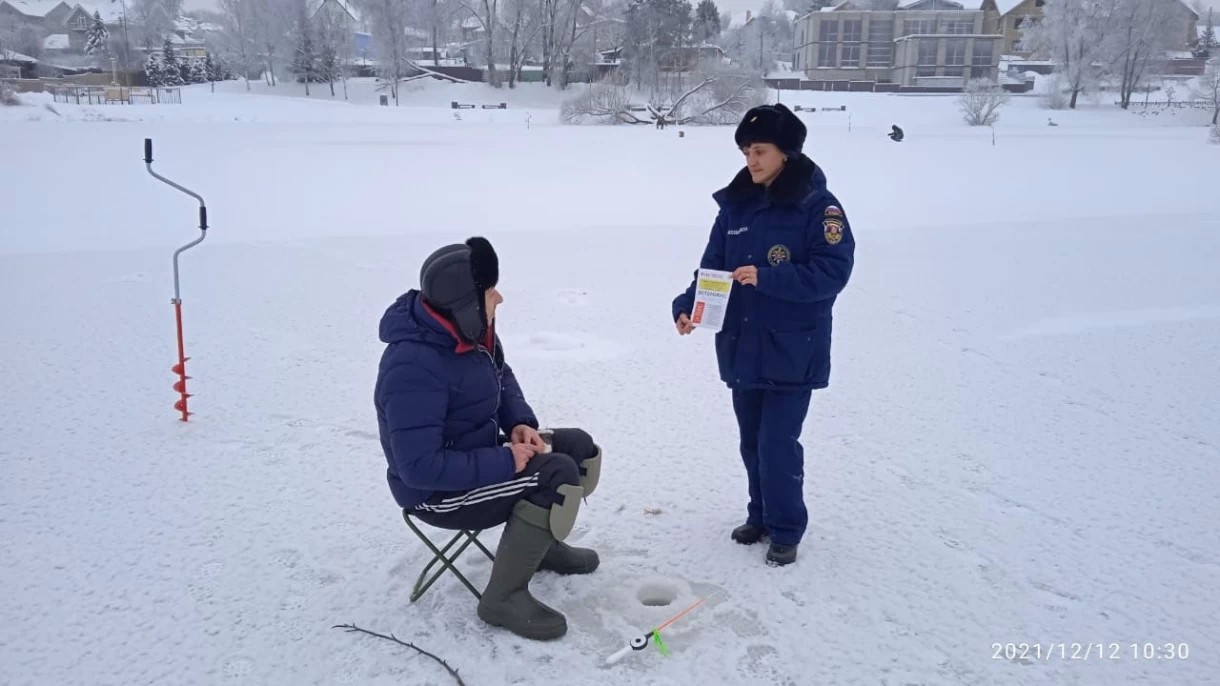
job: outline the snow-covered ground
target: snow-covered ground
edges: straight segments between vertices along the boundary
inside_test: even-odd
[[[838,303],[831,388],[816,394],[805,433],[811,526],[796,566],[765,568],[761,549],[733,545],[727,532],[743,520],[745,488],[727,390],[717,381],[710,335],[678,338],[669,319],[669,299],[687,284],[715,211],[710,197],[741,165],[730,130],[559,126],[553,97],[536,88],[490,93],[473,86],[426,87],[404,108],[277,97],[228,85],[187,89],[182,106],[67,107],[0,108],[0,377],[0,585],[0,684],[451,684],[437,664],[388,642],[331,628],[347,621],[411,641],[446,658],[469,684],[1217,684],[1220,576],[1220,275],[1220,156],[1202,128],[1101,108],[1049,114],[1032,98],[1016,98],[993,133],[963,126],[951,98],[784,92],[784,102],[849,109],[808,115],[808,152],[825,167],[859,240],[855,277]],[[381,310],[416,281],[420,261],[437,245],[486,234],[502,256],[502,332],[509,358],[544,423],[590,429],[608,454],[601,487],[584,508],[573,542],[601,550],[603,565],[592,577],[537,576],[534,594],[569,615],[570,634],[558,643],[529,643],[477,621],[472,595],[449,576],[413,605],[409,589],[428,556],[403,523],[386,487],[372,403]],[[154,138],[157,170],[205,195],[213,230],[181,263],[193,416],[185,425],[174,415],[171,250],[196,236],[192,202],[149,177],[141,164],[143,138]],[[607,669],[600,662],[631,636],[717,591],[724,601],[691,614],[665,632],[669,658],[650,650]],[[1042,644],[1042,659],[996,659],[994,644]],[[1188,645],[1185,659],[1145,659],[1143,643]],[[509,110],[452,112],[449,100],[511,101]],[[676,595],[669,607],[643,606],[639,593],[661,585]],[[469,555],[461,559],[476,584],[485,584],[490,565]],[[900,146],[884,138],[893,122],[908,132]]]

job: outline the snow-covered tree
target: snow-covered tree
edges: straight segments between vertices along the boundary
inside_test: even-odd
[[[812,12],[819,11],[823,8],[836,4],[835,0],[784,0],[783,5],[785,9],[797,12],[799,16]]]
[[[205,61],[205,67],[208,71],[210,81],[220,81],[237,80],[238,76],[233,71],[229,65],[222,57],[209,54]],[[211,66],[207,67],[209,61]]]
[[[318,56],[314,35],[314,31],[309,15],[308,6],[305,0],[291,0],[293,4],[294,20],[291,36],[293,53],[293,57],[290,67],[291,72],[298,75],[298,80],[304,82],[306,96],[310,96],[310,83],[318,79],[318,70],[317,66]]]
[[[179,60],[173,48],[170,38],[164,38],[161,59],[161,86],[170,87],[181,86],[185,84],[185,80],[183,77],[183,65]]]
[[[735,63],[761,74],[772,71],[781,58],[791,55],[793,51],[795,30],[786,13],[772,0],[766,1],[755,18],[746,25],[734,28],[724,34],[720,42],[729,58]]]
[[[1211,120],[1213,126],[1220,125],[1220,56],[1216,56],[1208,65],[1204,75],[1197,80],[1194,88],[1196,97],[1206,103],[1212,110],[1213,114]]]
[[[1110,43],[1106,47],[1105,61],[1120,79],[1120,95],[1122,108],[1127,110],[1135,92],[1142,84],[1146,75],[1153,72],[1154,65],[1165,60],[1166,53],[1176,44],[1178,27],[1173,14],[1173,6],[1164,0],[1117,0],[1113,16],[1113,28],[1109,35]]]
[[[637,124],[718,125],[735,124],[747,110],[764,102],[768,90],[758,74],[713,62],[700,64],[695,73],[697,84],[676,94],[670,107],[662,106],[655,102],[650,103],[647,112],[635,112],[628,107],[633,98],[633,89],[623,74],[617,74],[591,86],[582,94],[563,103],[561,107],[561,118],[565,123],[574,124],[589,121],[605,124]]]
[[[694,34],[696,39],[700,41],[711,41],[720,36],[722,28],[719,12],[714,0],[701,0],[696,8]]]
[[[503,17],[510,42],[508,84],[513,89],[519,79],[524,62],[530,55],[542,28],[541,20],[542,16],[539,0],[506,0],[507,16]]]
[[[6,81],[0,81],[0,106],[19,106],[21,102],[16,93],[15,88]]]
[[[408,5],[406,0],[354,0],[371,26],[381,79],[389,82],[391,93],[397,106],[399,103],[399,86],[402,79],[412,71],[407,50]]]
[[[148,85],[154,87],[160,87],[164,85],[164,69],[161,55],[154,52],[150,52],[147,57],[144,64],[144,70]]]
[[[1212,11],[1209,7],[1208,11],[1207,24],[1203,34],[1194,48],[1193,51],[1196,58],[1207,60],[1215,56],[1220,56],[1220,42],[1217,38]]]
[[[457,0],[423,0],[426,4],[426,10],[425,23],[429,32],[432,55],[432,66],[439,66],[441,42],[449,40],[459,13],[465,11]]]
[[[691,29],[693,21],[693,7],[685,0],[629,0],[626,16],[626,31],[624,47],[625,66],[633,83],[652,93],[654,97],[663,90],[678,87],[672,82],[676,71],[685,67],[685,48],[691,45]],[[663,82],[662,71],[667,77]]]
[[[1045,79],[1044,84],[1045,91],[1042,97],[1044,106],[1053,110],[1060,110],[1067,109],[1069,102],[1069,98],[1064,84],[1064,80],[1061,74],[1052,74]]]
[[[631,97],[631,92],[625,80],[614,75],[590,85],[584,92],[563,102],[560,109],[561,121],[568,124],[579,124],[590,120],[599,124],[615,124],[626,123],[622,114],[628,112],[628,107]]]
[[[496,53],[495,48],[496,30],[500,23],[499,0],[462,0],[463,4],[471,15],[477,20],[484,33],[483,37],[487,67],[487,83],[493,87],[499,88],[501,83],[498,71],[496,67]]]
[[[205,59],[194,58],[186,62],[188,67],[189,77],[186,82],[193,84],[200,84],[209,82],[208,71]]]
[[[336,95],[334,85],[335,81],[341,77],[342,70],[340,61],[333,43],[321,44],[318,59],[318,76],[319,80],[328,83],[332,98]]]
[[[1000,119],[1000,110],[1009,100],[1009,94],[994,82],[984,79],[972,79],[967,84],[958,100],[958,104],[966,123],[971,126],[992,126]]]
[[[775,57],[771,58],[770,62],[773,66],[776,59],[782,56],[790,56],[795,48],[795,27],[788,15],[775,0],[767,0],[760,10],[760,18],[764,20],[764,24],[761,28],[766,33],[764,47],[768,44],[772,46],[772,53]]]
[[[1119,85],[1121,106],[1126,108],[1148,75],[1157,71],[1157,64],[1164,60],[1178,39],[1174,3],[1164,0],[1045,0],[1042,22],[1028,24],[1023,37],[1039,54],[1055,61],[1057,81],[1051,86],[1064,88],[1070,94],[1069,107],[1075,108],[1080,95],[1093,90],[1103,78],[1113,78]]]
[[[12,56],[20,52],[17,48],[17,26],[15,20],[8,17],[0,16],[0,60],[11,60]]]
[[[158,44],[173,31],[175,20],[181,15],[183,0],[135,0],[131,7],[135,16],[132,24],[138,28],[141,43],[147,50]]]
[[[213,58],[210,52],[204,57],[203,64],[204,80],[210,84],[212,92],[214,92],[215,82],[223,79],[222,71],[220,66]]]
[[[1024,40],[1033,45],[1036,51],[1054,61],[1060,81],[1071,93],[1069,107],[1075,109],[1080,95],[1096,85],[1103,70],[1107,51],[1112,49],[1111,33],[1114,27],[1114,11],[1119,0],[1046,0],[1043,9],[1043,19],[1024,31]]]
[[[256,56],[253,0],[219,0],[223,29],[221,36],[223,53],[240,65],[242,77],[246,80],[247,91],[251,88],[249,80],[252,58]]]
[[[281,53],[291,42],[291,34],[293,23],[295,18],[290,0],[250,0],[253,34],[256,46],[255,53],[260,54],[265,61],[265,76],[269,85],[277,86],[277,66]]]
[[[37,59],[42,55],[44,41],[48,34],[47,30],[39,25],[17,20],[7,13],[0,13],[0,57],[7,59],[14,53],[22,54]]]
[[[542,14],[540,39],[545,82],[549,87],[557,84],[561,89],[567,87],[576,52],[583,49],[585,58],[591,61],[595,58],[596,45],[583,45],[581,40],[591,33],[595,36],[600,28],[604,34],[609,32],[611,24],[607,19],[610,15],[621,16],[624,10],[608,7],[604,0],[539,0]]]
[[[335,13],[325,11],[316,13],[313,19],[316,31],[318,61],[317,65],[319,81],[328,83],[332,98],[335,94],[334,82],[343,76],[340,54],[344,43],[350,43],[350,33],[347,22],[337,17]]]
[[[108,43],[109,33],[100,17],[100,13],[96,9],[94,15],[86,35],[85,53],[91,56],[95,56],[101,58],[106,58],[108,51]]]
[[[695,74],[700,83],[675,101],[675,105],[666,116],[668,124],[731,125],[738,123],[743,115],[751,108],[766,103],[767,87],[758,73],[714,61],[700,63]]]

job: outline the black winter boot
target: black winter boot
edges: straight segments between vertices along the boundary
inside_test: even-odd
[[[770,566],[783,566],[795,562],[797,555],[797,545],[792,545],[788,546],[777,544],[773,542],[769,547],[766,557],[767,564]]]
[[[490,579],[477,608],[479,618],[491,625],[502,627],[523,637],[536,640],[549,640],[558,638],[566,634],[567,624],[564,615],[534,598],[527,587],[543,559],[556,541],[550,530],[551,511],[522,499],[515,507],[505,527],[496,555]]]
[[[766,528],[746,523],[734,529],[731,535],[732,539],[740,544],[751,545],[760,541],[767,537]]]

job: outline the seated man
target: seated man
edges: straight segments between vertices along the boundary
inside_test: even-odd
[[[527,586],[538,568],[565,574],[594,572],[600,562],[596,551],[571,547],[562,542],[573,527],[582,498],[594,491],[600,474],[601,452],[587,433],[578,429],[556,429],[548,446],[494,332],[495,307],[504,300],[497,289],[499,259],[488,241],[478,237],[434,251],[421,268],[420,290],[409,290],[387,309],[380,323],[380,339],[386,343],[374,392],[381,440],[388,464],[388,484],[397,504],[425,522],[446,529],[483,529],[506,523],[488,585],[477,608],[480,619],[530,639],[554,639],[566,634],[566,617],[532,597]]]

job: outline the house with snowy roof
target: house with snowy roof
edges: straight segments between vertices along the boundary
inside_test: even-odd
[[[1041,21],[1045,0],[982,0],[980,8],[985,12],[987,29],[1003,36],[1003,54],[1028,58],[1033,57],[1033,48],[1024,41],[1024,30],[1032,24]]]
[[[1170,0],[1173,20],[1177,27],[1176,34],[1181,37],[1182,42],[1173,48],[1179,48],[1184,50],[1192,48],[1196,44],[1198,39],[1199,25],[1201,17],[1185,0]]]
[[[353,25],[364,24],[358,18],[358,10],[345,0],[310,0],[309,18],[316,20],[325,15],[334,25]]]
[[[117,15],[108,3],[69,3],[62,0],[0,0],[0,28],[19,31],[24,28],[33,30],[26,33],[28,43],[37,40],[37,46],[23,45],[17,47],[30,52],[40,52],[44,50],[81,52],[87,41],[87,33],[96,11],[107,24],[117,20]]]

